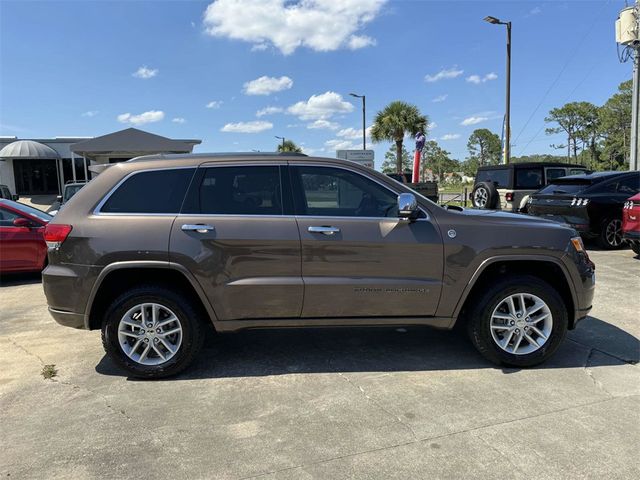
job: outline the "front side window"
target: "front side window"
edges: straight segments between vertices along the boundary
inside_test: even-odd
[[[19,214],[4,208],[0,208],[0,227],[13,227],[13,221],[17,218],[22,218]]]
[[[282,189],[280,183],[279,166],[243,166],[241,167],[215,167],[207,168],[199,186],[196,211],[203,214],[258,215],[283,215]]]
[[[522,168],[520,169],[516,169],[515,176],[515,188],[528,189],[540,189],[543,185],[543,174],[541,168]]]
[[[398,217],[397,195],[375,182],[359,174],[348,170],[326,167],[294,167],[293,172],[300,190],[297,195],[296,204],[297,213],[301,215],[318,216],[364,217]]]
[[[179,214],[188,186],[195,171],[194,167],[184,169],[167,169],[135,173],[127,179],[118,188],[107,200],[100,211],[106,213],[158,214]]]

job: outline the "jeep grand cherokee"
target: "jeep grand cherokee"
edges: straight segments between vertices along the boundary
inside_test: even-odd
[[[46,228],[49,262],[42,278],[51,315],[64,326],[102,330],[102,340],[109,357],[133,376],[158,378],[178,373],[192,361],[202,344],[205,328],[212,327],[219,333],[261,327],[304,327],[338,325],[424,325],[444,329],[464,324],[479,352],[492,362],[517,366],[537,365],[553,354],[569,330],[590,311],[594,288],[594,268],[575,230],[550,221],[502,212],[444,209],[379,172],[347,161],[282,154],[224,154],[142,157],[110,167],[78,192]]]

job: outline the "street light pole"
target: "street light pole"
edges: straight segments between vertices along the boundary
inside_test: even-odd
[[[350,93],[351,96],[362,99],[362,124],[363,146],[363,150],[366,150],[366,96],[364,95],[360,95],[352,93]]]
[[[274,136],[275,138],[283,140],[282,141],[282,150],[284,153],[285,141],[285,137],[275,136]]]
[[[511,29],[512,25],[511,21],[504,22],[492,16],[488,16],[483,19],[491,24],[502,25],[506,26],[507,33],[506,56],[507,54],[506,63],[506,94],[505,117],[505,142],[504,155],[505,163],[509,165],[511,152],[510,145],[511,138],[510,119],[510,107],[511,73]]]

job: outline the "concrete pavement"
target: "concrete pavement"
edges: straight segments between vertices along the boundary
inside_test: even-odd
[[[640,478],[640,408],[640,321],[640,261],[628,250],[613,252],[589,252],[597,265],[598,285],[593,315],[578,326],[551,361],[535,369],[498,369],[481,358],[467,340],[453,333],[416,328],[345,329],[245,332],[210,338],[196,364],[178,378],[162,381],[137,381],[126,378],[103,354],[98,332],[76,331],[56,325],[46,312],[42,288],[37,277],[5,281],[0,287],[0,477],[5,478],[263,478],[286,479],[369,478]],[[59,376],[46,381],[40,373],[45,364],[55,364]]]

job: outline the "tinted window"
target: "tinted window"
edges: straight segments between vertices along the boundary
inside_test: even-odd
[[[200,184],[196,209],[201,213],[208,214],[280,215],[284,212],[282,206],[282,190],[280,184],[279,166],[248,166],[246,167],[217,167],[207,168]]]
[[[588,170],[584,169],[572,168],[573,169],[569,169],[569,175],[583,174]]]
[[[544,194],[573,194],[581,192],[591,186],[591,182],[581,182],[565,183],[555,182],[551,183],[537,193]]]
[[[65,186],[64,193],[64,199],[63,199],[65,202],[71,199],[84,185],[75,185],[71,186]]]
[[[548,168],[546,171],[547,183],[554,179],[567,175],[564,168]]]
[[[179,213],[186,191],[195,169],[168,169],[137,173],[128,178],[109,198],[102,208],[101,212],[112,213],[162,213],[175,214]]]
[[[640,174],[638,175],[630,175],[630,176],[620,180],[618,183],[618,192],[621,193],[627,194],[631,197],[640,191]]]
[[[8,188],[3,186],[4,187],[0,187],[0,191],[1,193],[0,197],[2,198],[11,199],[12,197],[12,196]]]
[[[20,218],[21,216],[9,210],[4,209],[0,207],[0,227],[13,227],[13,222],[16,218]]]
[[[615,193],[617,189],[618,184],[618,180],[614,180],[610,181],[601,183],[592,189],[589,193]]]
[[[302,215],[365,217],[398,217],[397,195],[373,181],[357,173],[341,169],[325,167],[295,167],[294,172],[303,190],[299,192],[297,205],[298,213]]]
[[[496,188],[509,188],[510,172],[508,168],[500,169],[482,170],[478,171],[477,176],[477,182],[491,182],[496,184]]]
[[[528,189],[538,189],[542,187],[543,183],[543,177],[542,168],[517,168],[515,171],[515,188]]]

